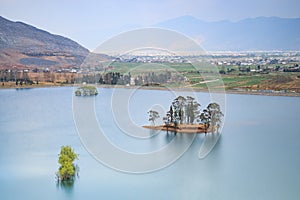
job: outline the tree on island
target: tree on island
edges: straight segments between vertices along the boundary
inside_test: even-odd
[[[180,122],[180,124],[187,123],[192,125],[199,114],[200,113],[199,109],[200,105],[193,97],[189,96],[185,97],[179,96],[173,100],[172,105],[168,114],[170,113],[172,107],[173,114],[174,120],[170,121],[172,122],[176,122],[176,123]]]
[[[202,113],[199,115],[200,121],[204,124],[205,132],[206,134],[209,127],[210,127],[210,123],[211,119],[210,115],[207,109],[204,109]]]
[[[186,98],[185,98],[181,96],[180,96],[176,98],[175,98],[172,103],[173,108],[174,112],[174,120],[179,121],[181,125],[183,122],[184,124],[184,109],[186,102]]]
[[[168,123],[171,123],[175,121],[174,118],[174,114],[172,106],[170,106],[170,108],[166,115],[166,118],[165,118]]]
[[[220,106],[219,104],[215,103],[210,103],[207,107],[208,112],[210,116],[210,121],[212,128],[212,132],[218,131],[219,128],[221,124],[222,119],[224,115],[221,111]]]
[[[82,86],[76,89],[78,90],[75,91],[75,95],[78,96],[94,96],[98,95],[98,92],[96,87],[91,85],[84,85]]]
[[[69,181],[73,181],[75,177],[75,174],[78,174],[78,171],[79,169],[77,165],[75,166],[73,162],[76,158],[77,160],[79,155],[75,153],[73,149],[69,146],[62,146],[61,149],[58,162],[60,165],[58,172],[56,173],[57,179],[58,181],[62,182]]]
[[[186,116],[186,122],[189,124],[193,124],[195,120],[195,118],[199,115],[200,111],[199,110],[200,104],[196,101],[194,100],[196,99],[190,96],[188,96],[187,95],[185,108],[186,112],[185,110]]]
[[[151,121],[154,126],[155,124],[155,120],[159,118],[160,117],[158,112],[154,110],[150,110],[149,112],[148,110],[149,117],[149,121]]]
[[[203,110],[199,117],[201,121],[205,126],[206,133],[208,129],[209,128],[211,127],[211,129],[213,133],[217,130],[217,133],[219,128],[221,125],[223,115],[224,116],[222,112],[221,111],[219,104],[215,103],[210,103],[207,107],[207,108]]]
[[[200,103],[197,102],[194,97],[189,96],[185,97],[179,96],[173,100],[171,107],[170,105],[170,109],[167,113],[167,117],[166,118],[168,122],[168,127],[170,124],[170,122],[173,123],[174,127],[177,128],[177,125],[180,121],[180,124],[194,124],[195,119],[196,120],[204,125],[205,133],[207,133],[208,129],[211,128],[211,132],[219,131],[218,130],[221,125],[223,115],[224,116],[222,112],[221,113],[220,105],[216,103],[211,103],[207,106],[208,107],[201,112],[200,111]]]
[[[206,132],[204,133],[210,132],[214,133],[216,131],[218,132],[221,125],[222,119],[224,115],[221,110],[220,105],[216,103],[211,103],[200,113],[200,104],[196,101],[194,97],[189,96],[185,97],[180,96],[175,98],[172,103],[163,120],[165,124],[163,127],[168,131],[170,129],[176,133],[177,131],[182,132],[186,131],[190,133],[192,128],[194,132]],[[149,122],[150,120],[155,127],[155,120],[160,117],[157,111],[151,110],[148,112],[149,116]],[[196,120],[200,125],[192,125]]]

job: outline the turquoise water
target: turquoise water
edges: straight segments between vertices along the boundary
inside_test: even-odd
[[[221,138],[211,153],[203,160],[198,159],[199,148],[204,139],[204,135],[197,136],[190,148],[181,158],[171,165],[156,172],[143,174],[131,174],[119,172],[101,164],[92,157],[83,146],[77,133],[73,118],[72,105],[72,88],[16,89],[0,90],[0,189],[1,199],[131,199],[243,199],[300,199],[300,193],[300,155],[300,98],[288,97],[275,97],[248,95],[227,95],[227,109],[224,129]],[[115,125],[110,106],[110,100],[113,89],[99,89],[99,94],[96,98],[95,110],[98,118],[103,124],[103,128],[109,139],[118,146],[131,152],[142,153],[158,149],[175,139],[173,134],[160,134],[149,140],[134,140],[124,133]],[[130,117],[138,125],[148,123],[145,111],[155,102],[166,107],[173,98],[172,93],[165,91],[139,90],[132,98],[129,104]],[[80,167],[80,176],[73,185],[67,186],[56,185],[54,172],[58,169],[57,156],[61,145],[70,145],[81,155],[77,163]],[[196,93],[202,105],[206,105],[209,100],[207,93]]]

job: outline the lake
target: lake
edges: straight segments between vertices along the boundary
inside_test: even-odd
[[[89,144],[81,142],[80,138],[84,140],[84,136],[76,132],[81,128],[74,119],[73,106],[73,87],[63,87],[59,88],[11,89],[0,90],[0,190],[1,198],[6,200],[15,199],[131,199],[211,199],[215,200],[266,199],[300,199],[300,155],[300,99],[296,97],[282,97],[226,94],[226,115],[224,127],[219,140],[209,155],[203,159],[198,158],[199,149],[207,136],[203,134],[196,135],[190,147],[184,152],[180,158],[160,169],[145,173],[126,173],[119,169],[112,169],[105,163],[100,163],[90,151]],[[154,134],[142,131],[133,132],[143,139],[132,137],[130,130],[131,126],[126,127],[128,119],[136,125],[137,131],[141,125],[149,124],[146,111],[150,108],[167,109],[174,96],[170,91],[147,90],[137,90],[131,97],[127,104],[129,117],[122,117],[118,110],[112,108],[112,96],[117,89],[121,94],[125,89],[98,88],[100,94],[93,99],[95,114],[107,139],[120,149],[124,149],[131,154],[143,154],[161,149],[172,143],[180,145],[180,138],[189,137],[178,134],[160,132]],[[80,166],[79,176],[73,185],[61,185],[56,183],[55,174],[58,168],[58,154],[62,145],[71,145],[79,155],[79,160],[75,162]],[[209,93],[195,93],[203,108],[209,103]],[[164,162],[170,154],[165,157],[157,157],[148,163]],[[93,97],[83,97],[78,101],[90,101]],[[120,162],[124,162],[124,158],[118,158]],[[106,155],[113,155],[107,150]],[[180,93],[186,96],[185,92]]]

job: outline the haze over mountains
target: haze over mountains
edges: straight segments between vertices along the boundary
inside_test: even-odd
[[[234,51],[247,50],[249,51],[254,50],[300,50],[300,18],[289,18],[267,17],[250,18],[238,21],[237,22],[225,21],[208,22],[202,21],[191,16],[184,16],[173,19],[156,24],[155,26],[176,30],[185,34],[195,39],[201,43],[206,50],[230,50]]]
[[[184,16],[177,18],[159,23],[153,26],[171,29],[181,32],[199,41],[206,50],[216,50],[223,51],[230,50],[234,51],[269,50],[300,50],[300,18],[288,19],[273,17],[262,17],[247,19],[235,22],[226,21],[208,22],[202,21],[190,16]],[[47,32],[21,22],[13,22],[0,16],[0,65],[5,66],[19,65],[34,66],[79,66],[90,51],[77,43],[67,38]]]

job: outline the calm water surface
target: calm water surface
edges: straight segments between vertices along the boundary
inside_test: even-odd
[[[145,174],[128,174],[116,171],[106,167],[94,160],[87,152],[81,143],[77,134],[73,119],[72,106],[72,88],[42,88],[40,89],[24,89],[20,90],[12,89],[0,90],[0,190],[1,200],[22,199],[26,200],[39,199],[165,199],[231,199],[273,199],[300,199],[300,193],[300,99],[292,97],[273,97],[249,95],[227,95],[227,109],[224,129],[221,138],[209,156],[200,161],[197,156],[205,135],[199,135],[190,148],[181,158],[172,165],[157,172]],[[134,152],[145,152],[157,149],[167,144],[174,136],[161,134],[150,140],[134,140],[122,133],[114,123],[110,108],[112,89],[99,89],[99,94],[96,98],[96,114],[103,124],[108,138],[121,148]],[[155,103],[167,106],[174,97],[169,91],[138,90],[134,95],[129,106],[132,120],[137,124],[142,125],[148,123],[145,112]],[[61,145],[70,145],[80,154],[80,158],[77,162],[80,167],[80,176],[72,186],[61,186],[56,184],[54,173],[58,169],[57,156]],[[196,93],[203,106],[209,102],[208,94],[202,93]]]

